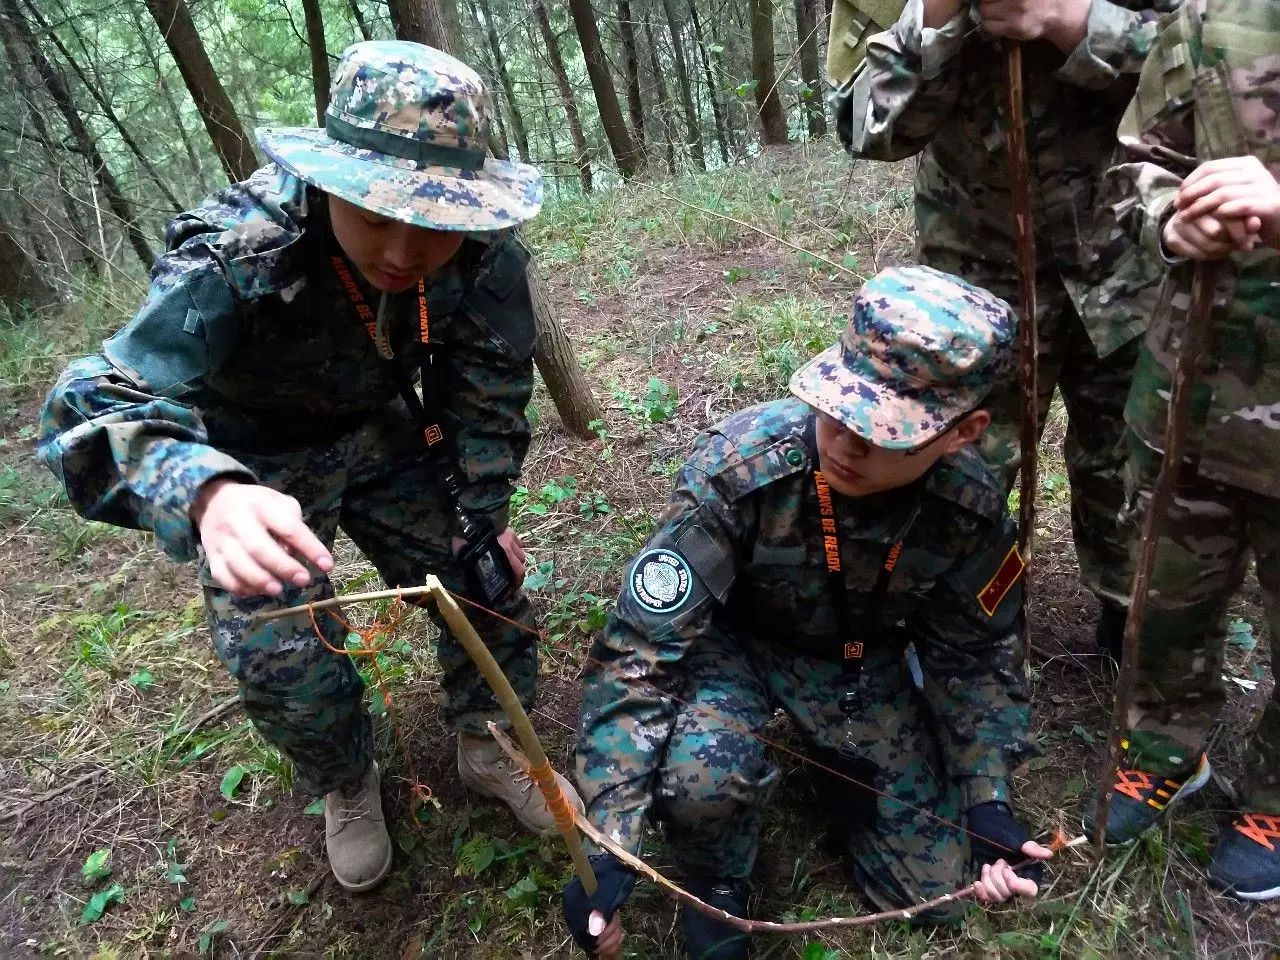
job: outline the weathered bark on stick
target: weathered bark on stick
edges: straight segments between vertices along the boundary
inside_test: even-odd
[[[568,0],[604,130],[619,171],[625,179],[639,175],[643,168],[644,156],[627,127],[603,50],[591,0]]]
[[[1022,399],[1019,519],[1021,553],[1030,570],[1034,553],[1035,500],[1038,489],[1038,348],[1035,240],[1024,124],[1021,46],[1012,42],[1006,50],[1006,131],[1014,237],[1019,281],[1019,380]],[[1024,584],[1024,604],[1030,601],[1029,575]]]
[[[645,149],[646,136],[643,105],[639,77],[639,64],[636,45],[635,26],[629,0],[618,0],[616,16],[623,53],[623,71],[629,115],[633,134],[638,147]]]
[[[536,0],[534,13],[566,115],[575,152],[575,163],[578,169],[582,188],[585,193],[591,193],[593,188],[591,161],[577,106],[557,37],[552,29],[544,0]]]
[[[1140,543],[1123,640],[1121,664],[1117,681],[1111,733],[1106,762],[1098,782],[1094,842],[1099,854],[1103,853],[1110,805],[1122,752],[1122,743],[1129,731],[1131,706],[1138,662],[1140,637],[1146,613],[1150,583],[1163,523],[1172,504],[1183,459],[1192,391],[1199,374],[1212,317],[1215,284],[1218,271],[1214,265],[1201,262],[1194,267],[1189,306],[1173,373],[1166,420],[1163,458],[1143,521]]]
[[[717,136],[717,140],[722,160],[726,165],[730,162],[730,153],[736,148],[729,136],[723,114],[717,89],[712,71],[706,42],[697,10],[697,0],[690,0],[689,7],[690,15],[707,85],[708,99],[711,105]]]
[[[604,420],[604,413],[592,393],[579,365],[572,343],[560,324],[543,281],[531,263],[528,273],[530,294],[537,320],[538,335],[535,346],[535,362],[566,428],[577,437],[588,440],[596,435],[590,423]]]
[[[87,129],[62,79],[40,49],[28,24],[17,7],[16,0],[0,0],[0,18],[6,26],[0,28],[11,32],[26,49],[31,61],[64,120],[79,150],[90,164],[113,212],[124,228],[127,238],[145,268],[149,270],[156,257],[137,224],[133,211]]]
[[[233,182],[246,180],[258,166],[252,143],[211,63],[184,0],[146,0],[146,4],[157,24],[182,75],[228,178]]]
[[[672,48],[678,84],[688,135],[690,155],[699,169],[705,170],[706,166],[701,125],[694,102],[684,47],[672,0],[663,0],[663,6],[666,17]]]
[[[777,91],[777,77],[775,67],[774,23],[773,0],[750,0],[751,22],[751,50],[752,72],[756,84],[755,94],[761,126],[763,143],[768,144],[784,144],[788,142],[787,122]]]
[[[307,38],[312,70],[312,82],[316,108],[317,122],[322,126],[329,99],[330,75],[322,12],[318,0],[302,0]]]
[[[815,7],[816,0],[794,0],[794,6],[799,47],[800,72],[808,92],[801,100],[807,117],[809,138],[814,139],[825,135],[827,131],[819,53],[819,30]]]

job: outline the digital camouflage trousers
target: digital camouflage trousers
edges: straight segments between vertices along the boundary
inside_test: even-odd
[[[766,744],[758,737],[779,706],[788,714],[814,757],[825,766],[848,735],[859,759],[841,772],[881,793],[877,795],[841,778],[824,779],[820,803],[836,838],[843,844],[854,881],[879,909],[894,909],[937,897],[962,885],[968,878],[969,846],[966,834],[953,824],[960,818],[960,793],[945,776],[938,743],[924,701],[913,685],[898,643],[878,657],[870,653],[861,686],[860,708],[847,720],[837,703],[843,688],[838,664],[713,634],[701,638],[687,656],[688,680],[655,790],[655,816],[664,826],[671,850],[687,873],[721,877],[746,878],[752,871],[767,809],[779,781],[780,771],[768,761]],[[925,918],[934,921],[952,920],[964,910],[960,907]]]
[[[1101,358],[1063,285],[1052,270],[1042,270],[1037,288],[1038,376],[1038,421],[1042,433],[1055,389],[1060,389],[1068,416],[1063,451],[1070,488],[1073,535],[1082,582],[1097,597],[1127,607],[1131,583],[1127,544],[1118,529],[1118,515],[1124,504],[1125,429],[1123,413],[1141,338],[1136,338]],[[1021,462],[1022,401],[1015,364],[1011,379],[995,388],[985,404],[993,419],[978,447],[984,460],[1008,490],[1013,488]],[[1019,300],[1014,272],[995,273],[988,263],[931,252],[928,265],[954,273],[1016,305]]]
[[[259,732],[293,762],[302,788],[318,795],[359,780],[372,758],[371,719],[363,700],[364,686],[351,657],[326,649],[307,614],[254,624],[253,613],[330,598],[335,593],[329,578],[317,575],[305,589],[288,585],[279,597],[236,597],[216,585],[202,556],[200,569],[209,623],[218,655],[236,680],[244,707]],[[393,410],[352,433],[323,446],[270,455],[232,451],[265,484],[299,500],[308,525],[328,548],[341,527],[390,587],[420,585],[428,574],[436,574],[450,590],[462,591],[462,578],[451,549],[452,509],[423,451],[420,432]],[[437,643],[445,720],[456,731],[484,735],[486,721],[502,719],[500,706],[459,643],[443,628]],[[527,707],[533,703],[538,651],[529,634],[482,613],[469,613],[476,628]],[[327,644],[342,649],[346,632],[335,617],[316,613]],[[517,621],[533,624],[533,611],[523,593],[499,612]]]
[[[1142,634],[1136,686],[1130,714],[1127,764],[1165,777],[1186,772],[1205,748],[1207,734],[1226,698],[1223,679],[1224,623],[1229,601],[1243,581],[1250,553],[1254,559],[1273,647],[1280,636],[1280,500],[1201,478],[1191,464],[1183,465],[1172,505],[1161,525]],[[1280,706],[1275,690],[1246,746],[1246,770],[1241,793],[1247,810],[1280,814]],[[1129,503],[1123,518],[1124,528],[1132,532],[1135,547],[1162,457],[1130,432]]]

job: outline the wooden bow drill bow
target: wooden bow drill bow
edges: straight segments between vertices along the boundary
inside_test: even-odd
[[[568,849],[576,872],[589,896],[597,889],[597,880],[584,852],[579,831],[630,868],[651,881],[679,901],[708,916],[747,933],[799,934],[837,928],[861,927],[888,920],[906,920],[935,908],[974,897],[976,882],[933,899],[905,908],[863,915],[794,922],[778,922],[741,918],[706,903],[613,841],[566,801],[535,731],[511,685],[451,593],[433,575],[421,586],[349,595],[253,615],[253,621],[264,621],[359,602],[386,599],[431,598],[494,692],[524,749],[523,754],[496,724],[489,722],[488,730],[505,753],[539,786]],[[1085,836],[1069,840],[1060,835],[1053,843],[1054,852],[1086,842]],[[1030,859],[1014,866],[1015,871],[1036,861]]]

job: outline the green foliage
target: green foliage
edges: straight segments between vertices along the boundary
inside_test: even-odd
[[[629,414],[647,425],[661,423],[671,419],[675,414],[678,404],[678,389],[659,377],[651,376],[647,382],[645,393],[642,397],[637,397],[615,382],[612,388],[612,395]]]
[[[90,854],[81,868],[82,881],[87,885],[94,885],[98,881],[107,877],[111,874],[110,858],[111,854],[110,848],[102,848]]]
[[[95,893],[84,906],[80,919],[82,924],[94,923],[101,918],[108,906],[124,902],[125,892],[123,887],[117,883],[104,890]]]

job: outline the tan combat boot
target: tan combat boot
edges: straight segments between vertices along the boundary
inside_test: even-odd
[[[511,761],[491,737],[458,734],[458,768],[463,784],[475,792],[496,798],[507,804],[526,828],[540,834],[555,831],[555,821],[547,809],[544,798],[532,780]],[[584,809],[582,801],[573,786],[557,772],[556,780],[569,803],[581,813]]]
[[[392,846],[383,817],[380,794],[380,780],[376,764],[372,762],[360,782],[349,790],[335,790],[325,795],[326,844],[331,870],[339,885],[351,893],[368,891],[380,883],[388,872],[392,861]]]

